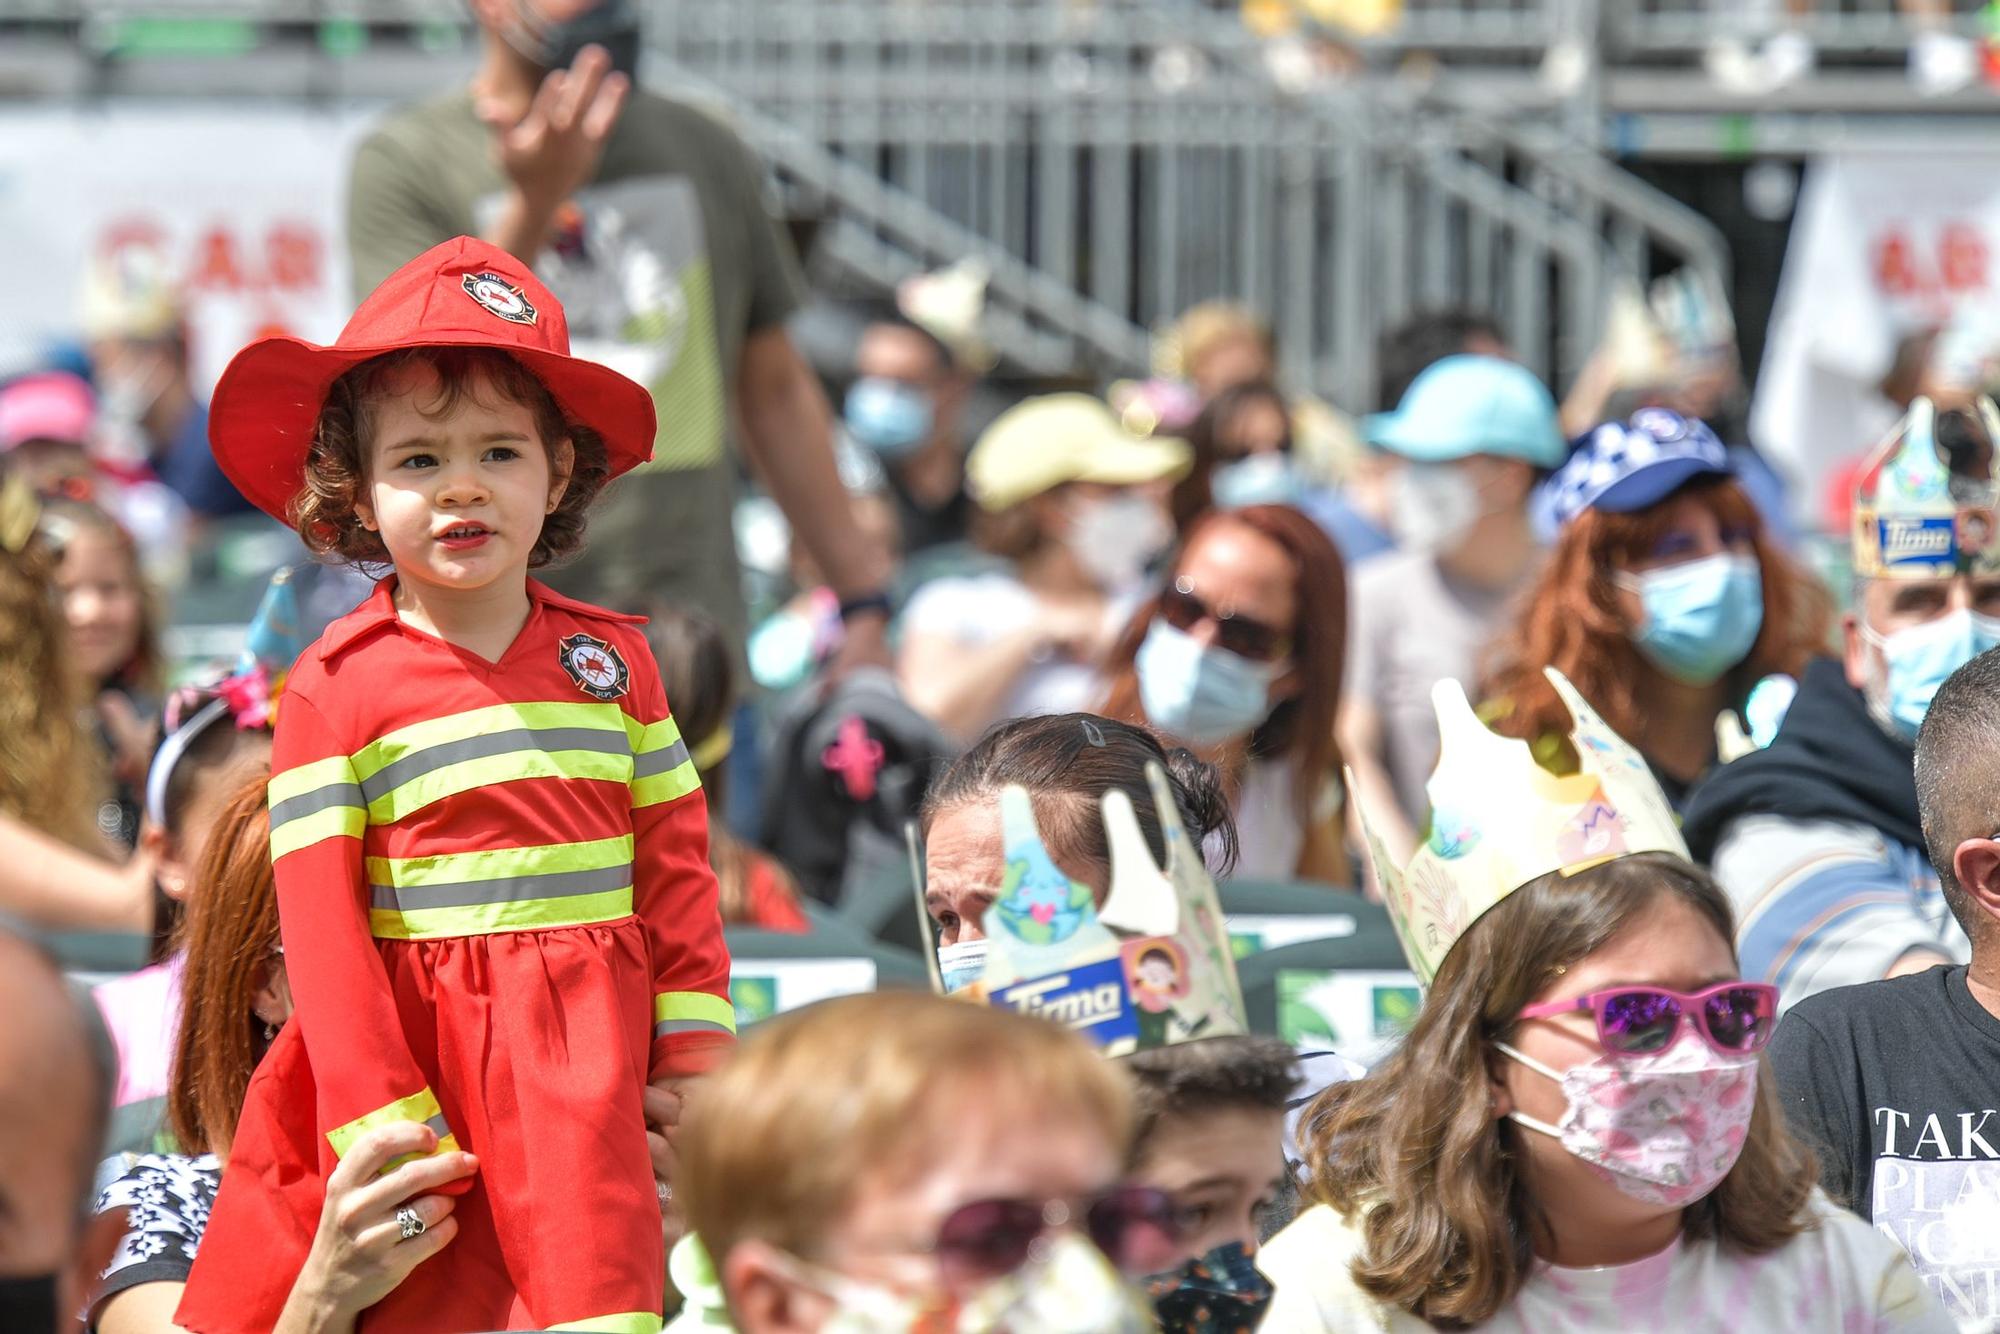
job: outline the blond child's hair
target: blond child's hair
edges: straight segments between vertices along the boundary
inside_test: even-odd
[[[869,1178],[913,1179],[949,1154],[961,1107],[980,1100],[1062,1116],[1100,1130],[1121,1162],[1131,1135],[1132,1096],[1125,1078],[1078,1036],[1052,1023],[1001,1009],[900,990],[840,998],[788,1013],[762,1023],[723,1070],[708,1079],[691,1101],[679,1147],[682,1193],[690,1225],[719,1267],[740,1242],[755,1239],[810,1260]]]

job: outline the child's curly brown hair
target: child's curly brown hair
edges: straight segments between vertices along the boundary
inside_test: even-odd
[[[463,347],[416,347],[386,354],[357,365],[332,384],[322,408],[308,452],[302,489],[289,506],[292,523],[310,550],[353,564],[386,564],[391,559],[379,535],[362,525],[355,505],[367,483],[365,461],[374,402],[381,396],[385,382],[411,366],[427,367],[437,378],[433,401],[419,409],[430,420],[444,419],[467,397],[490,393],[530,409],[545,449],[567,438],[574,452],[566,487],[557,508],[547,516],[529,559],[530,568],[541,568],[574,554],[582,546],[587,510],[609,479],[608,455],[601,436],[589,427],[566,417],[551,393],[536,376],[510,354],[494,349]]]

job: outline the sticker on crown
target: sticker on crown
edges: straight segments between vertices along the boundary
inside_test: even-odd
[[[536,325],[538,314],[536,308],[527,298],[522,288],[509,282],[502,276],[489,270],[463,276],[462,286],[467,295],[488,312],[504,320],[523,325]]]
[[[1130,1049],[1140,1036],[1140,1017],[1126,988],[1123,959],[1116,956],[1078,967],[1017,982],[990,993],[989,1004],[1042,1018],[1077,1031],[1115,1055]]]

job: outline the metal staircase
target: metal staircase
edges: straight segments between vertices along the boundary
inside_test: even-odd
[[[1526,361],[1560,384],[1594,347],[1608,283],[1693,266],[1727,291],[1727,250],[1706,220],[1548,128],[1536,130],[1385,83],[1303,89],[1266,65],[1267,49],[1228,14],[1172,0],[677,0],[649,11],[649,81],[719,98],[777,169],[783,187],[824,212],[826,254],[875,284],[976,253],[990,265],[995,346],[1029,369],[1144,370],[1149,330],[1203,298],[1237,297],[1271,316],[1287,376],[1355,410],[1372,405],[1376,334],[1418,308],[1463,303],[1495,310]]]

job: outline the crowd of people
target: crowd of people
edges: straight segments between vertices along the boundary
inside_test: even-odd
[[[1352,416],[1281,380],[1271,333],[1241,306],[1204,304],[1163,332],[1155,375],[1091,391],[1011,382],[982,337],[976,271],[932,275],[857,313],[838,365],[814,365],[790,333],[806,288],[745,147],[712,115],[634,84],[617,4],[569,12],[475,0],[484,53],[473,83],[388,118],[356,150],[348,215],[357,309],[332,345],[266,336],[239,350],[206,402],[190,378],[185,310],[168,271],[134,250],[88,274],[76,355],[0,384],[0,987],[16,1014],[0,1064],[0,1329],[131,1334],[765,1331],[1996,1330],[2000,940],[2000,774],[2000,408],[1976,386],[1926,382],[1888,441],[1857,440],[1850,531],[1814,541],[1746,438],[1734,353],[1657,328],[1646,375],[1601,356],[1561,403],[1479,311],[1425,313],[1384,337],[1379,414]],[[1255,885],[1320,921],[1386,920],[1423,1000],[1383,1052],[1340,1051],[1261,1021],[1231,903]],[[879,985],[762,1017],[731,983],[749,943],[809,961],[866,956]],[[250,563],[262,594],[226,662],[183,634],[206,586]]]

